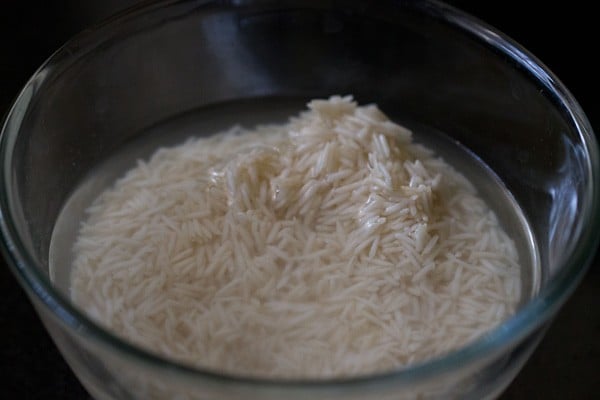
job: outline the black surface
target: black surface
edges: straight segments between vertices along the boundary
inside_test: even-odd
[[[600,69],[597,52],[596,14],[584,2],[554,3],[538,2],[539,8],[523,10],[523,3],[531,7],[533,2],[505,1],[455,1],[449,2],[473,14],[511,36],[543,61],[571,90],[586,112],[596,132],[600,131],[600,101],[596,93],[600,86],[597,74]],[[546,336],[523,370],[500,399],[600,399],[600,258],[597,254],[583,282],[559,314]],[[74,377],[43,328],[26,296],[6,266],[0,262],[0,379],[4,391],[12,399],[86,399],[90,398]],[[119,0],[25,2],[9,0],[3,2],[0,15],[0,110],[3,114],[27,79],[48,56],[72,35],[98,19],[133,1]]]

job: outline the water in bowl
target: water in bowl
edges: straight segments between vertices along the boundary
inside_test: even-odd
[[[66,201],[58,217],[51,237],[49,257],[50,278],[63,293],[69,293],[71,268],[73,263],[73,247],[81,223],[85,218],[85,210],[95,199],[119,177],[134,166],[138,159],[146,159],[159,147],[178,145],[190,137],[207,136],[224,130],[236,124],[249,128],[262,123],[282,123],[305,108],[306,100],[288,99],[271,99],[258,101],[238,101],[207,107],[171,118],[143,131],[119,150],[88,173]],[[540,281],[540,270],[538,253],[532,231],[519,205],[501,181],[485,163],[461,144],[435,129],[411,121],[384,108],[390,118],[412,130],[414,141],[430,148],[467,177],[477,189],[480,195],[496,214],[503,228],[516,244],[521,266],[521,305],[537,292]]]

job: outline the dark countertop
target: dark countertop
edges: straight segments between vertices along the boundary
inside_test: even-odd
[[[600,132],[600,101],[597,95],[600,85],[597,73],[600,67],[596,52],[597,43],[596,16],[583,2],[541,3],[538,9],[523,9],[523,4],[534,3],[510,0],[485,2],[456,0],[448,2],[473,14],[511,36],[548,65],[573,93],[586,112],[596,132]],[[505,400],[526,399],[600,399],[600,253],[597,252],[586,277],[556,318],[546,336],[525,367],[501,398]],[[0,343],[0,377],[4,391],[10,399],[63,399],[86,400],[90,398],[71,372],[42,326],[25,294],[4,263],[0,260]],[[0,17],[0,110],[3,114],[28,78],[49,55],[72,35],[98,19],[134,0],[36,1],[4,0]]]

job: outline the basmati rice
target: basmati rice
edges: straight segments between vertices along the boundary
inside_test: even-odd
[[[261,126],[249,131],[238,126],[209,138],[191,139],[179,146],[159,149],[148,161],[140,161],[91,205],[75,245],[71,293],[73,301],[99,322],[125,339],[170,358],[201,367],[241,375],[288,378],[321,378],[359,375],[394,369],[448,352],[487,332],[513,313],[520,296],[520,275],[517,252],[492,212],[466,178],[427,149],[412,142],[411,132],[389,120],[375,105],[359,106],[349,96],[310,101],[308,110],[283,125]]]

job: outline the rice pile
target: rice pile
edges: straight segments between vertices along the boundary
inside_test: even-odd
[[[512,313],[520,296],[520,274],[515,246],[500,227],[495,216],[466,179],[429,150],[412,142],[411,132],[389,120],[375,105],[359,106],[349,97],[334,96],[327,100],[312,100],[308,110],[283,125],[262,126],[250,131],[237,127],[209,138],[192,139],[179,146],[159,149],[147,162],[141,161],[95,201],[76,241],[71,297],[91,316],[126,339],[171,358],[202,367],[244,375],[293,378],[316,378],[350,376],[392,369],[448,352],[484,334]]]

